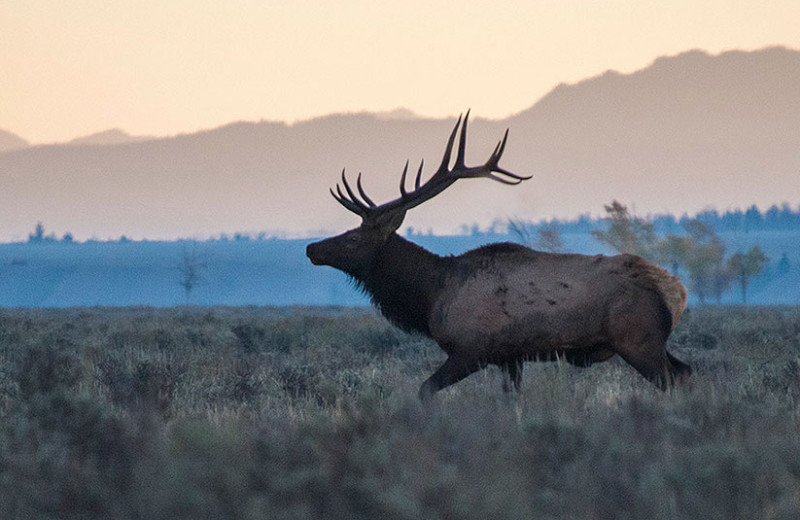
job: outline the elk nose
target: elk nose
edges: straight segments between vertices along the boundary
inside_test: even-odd
[[[312,243],[307,246],[306,251],[307,256],[314,265],[319,265],[318,260],[318,256],[316,252],[318,249],[318,243]]]

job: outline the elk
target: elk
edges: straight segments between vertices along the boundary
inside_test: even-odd
[[[666,351],[666,341],[686,306],[686,290],[679,280],[658,266],[630,254],[612,256],[545,253],[512,243],[492,243],[456,256],[438,256],[396,234],[408,210],[438,195],[460,178],[486,178],[513,186],[532,177],[515,174],[498,166],[508,138],[508,129],[484,165],[467,167],[464,159],[469,111],[463,119],[459,117],[447,143],[441,164],[425,183],[421,183],[423,164],[418,168],[413,191],[406,191],[407,161],[400,178],[400,197],[378,205],[364,191],[359,173],[354,191],[342,170],[341,183],[329,191],[340,204],[363,219],[359,227],[307,246],[307,256],[313,264],[331,266],[346,273],[371,299],[384,316],[399,327],[432,337],[449,357],[422,385],[418,395],[425,402],[440,390],[491,364],[502,367],[504,391],[521,390],[523,362],[562,359],[571,364],[584,367],[619,355],[637,371],[663,391],[691,374],[691,368]],[[460,134],[455,159],[450,167],[453,146],[460,127]]]

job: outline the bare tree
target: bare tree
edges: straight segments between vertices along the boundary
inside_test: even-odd
[[[642,218],[631,214],[626,206],[615,200],[609,205],[604,205],[610,227],[606,230],[592,230],[592,236],[599,241],[607,244],[620,253],[635,254],[649,260],[655,260],[657,239],[653,224]]]
[[[760,274],[764,271],[769,259],[759,246],[755,245],[746,253],[737,252],[727,261],[727,267],[731,277],[739,282],[741,290],[743,304],[747,304],[747,288],[751,278]]]
[[[180,260],[177,268],[180,274],[179,284],[184,288],[185,294],[185,303],[189,303],[192,290],[202,283],[203,279],[203,272],[207,267],[207,261],[205,256],[199,249],[198,244],[194,241],[187,242],[183,242]]]
[[[550,222],[540,226],[536,233],[538,237],[535,244],[539,249],[553,253],[562,253],[566,250],[557,224]]]
[[[594,230],[591,235],[622,253],[633,253],[671,268],[673,276],[677,276],[683,266],[688,274],[689,289],[697,296],[701,304],[712,298],[719,302],[734,280],[738,280],[742,293],[742,299],[746,304],[746,293],[750,279],[762,272],[768,260],[759,247],[755,246],[746,254],[738,253],[725,261],[725,245],[712,227],[697,219],[690,220],[684,226],[687,232],[686,236],[669,234],[662,238],[658,237],[651,222],[630,214],[624,205],[615,200],[605,207],[610,225],[606,231]]]
[[[680,272],[681,266],[685,267],[687,263],[693,247],[693,242],[691,238],[687,236],[668,234],[659,241],[657,247],[659,263],[670,268],[673,276],[678,276]]]
[[[522,244],[527,246],[531,246],[533,242],[533,227],[532,223],[516,218],[509,218],[508,223],[508,230],[510,234],[515,235]]]
[[[689,275],[689,289],[699,297],[701,303],[705,303],[707,298],[714,297],[719,303],[722,295],[728,288],[730,284],[730,278],[724,265],[725,247],[721,239],[712,228],[697,220],[691,220],[685,225],[691,245],[687,256],[686,265]]]
[[[516,235],[522,244],[537,249],[553,253],[564,253],[565,247],[558,226],[555,222],[544,223],[537,226],[522,221],[518,219],[509,219],[508,224],[508,229],[510,233]],[[533,238],[535,229],[535,234],[536,238]]]

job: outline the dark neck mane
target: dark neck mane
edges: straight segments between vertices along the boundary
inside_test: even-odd
[[[356,280],[369,296],[385,317],[403,329],[430,335],[428,323],[432,306],[444,282],[445,270],[441,264],[446,260],[393,233],[376,255],[366,275]]]

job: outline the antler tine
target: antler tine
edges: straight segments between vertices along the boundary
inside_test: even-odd
[[[466,144],[467,124],[471,109],[468,109],[464,117],[463,124],[461,127],[460,137],[454,169],[461,169],[465,168],[465,152]]]
[[[512,184],[518,184],[524,180],[532,179],[532,175],[524,176],[516,174],[498,166],[499,161],[504,151],[508,139],[509,129],[507,128],[499,146],[499,148],[494,156],[494,160],[491,166],[491,170],[495,172],[506,176],[516,180],[516,182],[512,182]]]
[[[449,164],[453,146],[455,141],[455,137],[458,130],[461,125],[462,117],[460,114],[457,122],[452,131],[449,138],[444,154],[441,165],[434,175],[435,176],[441,172],[445,172],[448,171]]]
[[[356,204],[363,207],[365,206],[361,201],[355,194],[349,185],[345,176],[344,169],[342,175],[342,180],[344,187],[348,194],[351,201]]]
[[[415,184],[415,189],[419,189],[420,188],[422,172],[423,171],[424,159],[422,159],[416,175]]]
[[[401,199],[406,199],[408,195],[405,188],[406,178],[409,162],[409,160],[406,161],[401,177],[400,184]]]
[[[483,176],[485,177],[507,185],[516,185],[521,183],[523,179],[513,180],[509,180],[499,176],[495,175],[490,172]]]
[[[348,203],[350,207],[354,207],[360,209],[362,209],[360,205],[353,201],[345,195],[343,193],[339,184],[337,182],[336,189],[336,193],[338,194],[338,198],[340,202],[344,202]]]
[[[375,207],[376,205],[365,192],[362,186],[361,179],[362,175],[360,171],[357,178],[357,188],[362,199],[371,207]]]
[[[343,168],[341,176],[342,182],[348,195],[345,195],[342,191],[341,186],[337,183],[335,192],[330,188],[330,192],[337,201],[349,210],[363,217],[366,216],[369,207],[360,200],[354,193],[346,179],[345,170]]]
[[[523,181],[531,179],[533,177],[532,175],[526,176],[521,176],[508,171],[502,168],[497,167],[494,171],[498,173],[502,174],[515,180],[514,184],[518,184]]]
[[[508,137],[509,129],[507,128],[505,132],[503,137],[498,144],[493,154],[490,158],[490,160],[493,160],[492,165],[497,166],[501,157],[504,152]]]
[[[482,167],[472,168],[466,168],[460,177],[485,177],[505,184],[516,185],[523,181],[532,178],[532,176],[523,176],[513,173],[498,166],[499,161],[503,154],[507,143],[509,130],[507,128],[503,137],[497,144],[489,159]],[[510,180],[501,176],[511,177]]]
[[[342,195],[341,190],[337,183],[337,188],[338,194],[331,188],[329,190],[332,196],[342,205],[347,209],[352,212],[364,217],[365,213],[362,208],[358,206],[348,199]]]
[[[496,145],[495,148],[489,158],[482,168],[490,172],[496,169],[498,165],[500,159],[504,151],[507,140],[508,134],[508,129],[506,129],[504,136]]]

